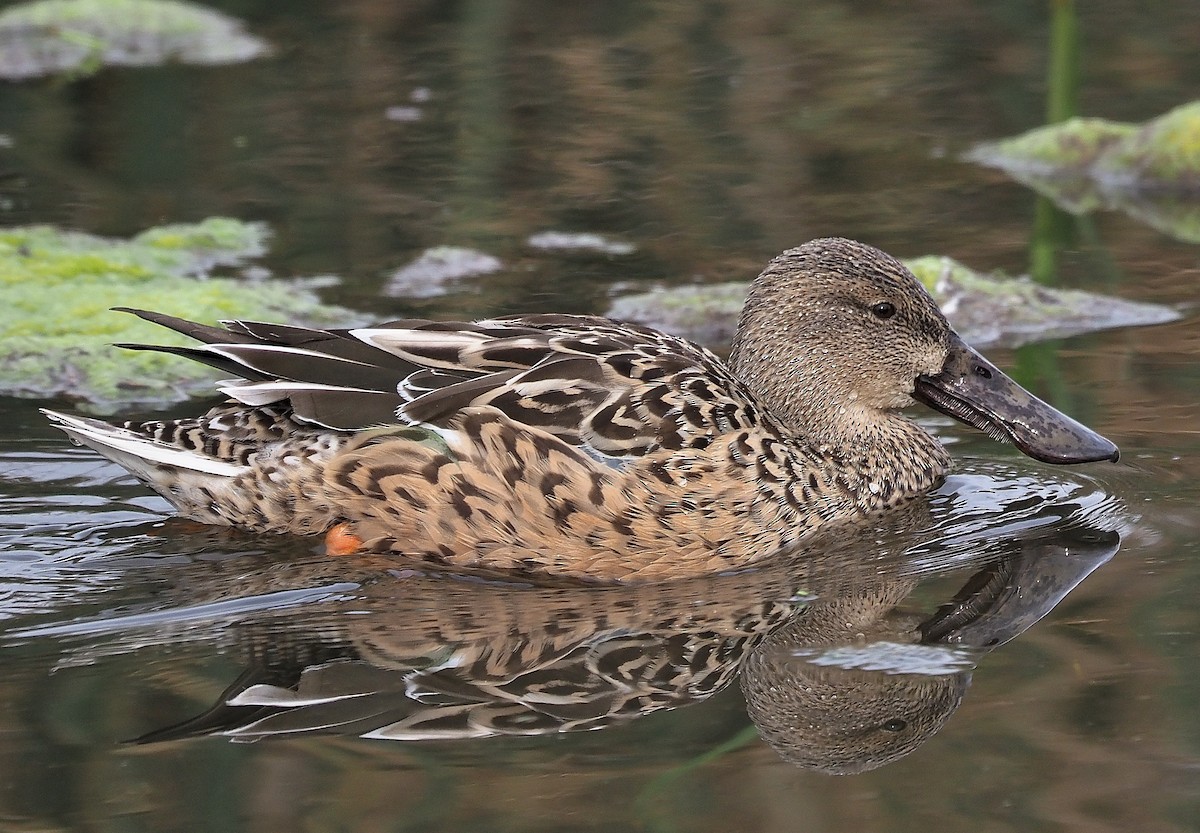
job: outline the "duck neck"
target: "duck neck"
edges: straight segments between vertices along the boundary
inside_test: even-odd
[[[950,459],[942,444],[915,423],[895,411],[866,413],[859,418],[851,418],[834,428],[819,432],[818,447],[823,455],[842,460],[846,478],[857,494],[860,508],[875,509],[894,505],[928,490],[938,483],[950,468]],[[801,434],[797,439],[811,446],[812,440]]]
[[[794,346],[786,353],[780,346],[782,338],[759,340],[749,345],[739,333],[730,356],[730,366],[801,452],[815,453],[843,474],[841,479],[857,494],[859,506],[867,510],[895,504],[931,488],[949,470],[950,458],[939,442],[898,411],[865,405],[853,388],[854,379],[830,372],[831,354],[817,349],[818,339],[792,341],[813,348],[801,353]]]
[[[835,402],[815,413],[792,410],[781,420],[792,441],[801,453],[814,454],[837,473],[838,477],[856,496],[856,502],[861,510],[868,511],[894,506],[935,486],[950,469],[950,457],[940,442],[899,412],[875,410],[842,405]]]

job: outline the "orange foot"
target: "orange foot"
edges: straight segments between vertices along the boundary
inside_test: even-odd
[[[349,555],[358,552],[363,546],[363,540],[350,531],[350,523],[342,522],[334,525],[327,530],[325,538],[325,554],[337,556]]]

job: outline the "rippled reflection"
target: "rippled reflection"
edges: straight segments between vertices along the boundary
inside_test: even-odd
[[[971,680],[971,670],[985,653],[1017,637],[1052,610],[1083,579],[1117,552],[1120,534],[1090,526],[1067,525],[1027,537],[1015,536],[1001,540],[1009,550],[972,572],[956,594],[930,617],[898,607],[916,585],[913,579],[870,580],[811,606],[772,633],[747,657],[742,670],[742,688],[750,715],[762,736],[784,759],[805,767],[842,775],[872,769],[906,756],[939,730],[961,703]]]
[[[174,565],[155,603],[9,630],[4,640],[13,643],[53,638],[66,648],[63,664],[84,663],[157,644],[210,642],[214,650],[241,652],[246,668],[210,709],[197,717],[151,731],[138,739],[146,744],[221,733],[240,740],[329,732],[403,741],[544,734],[604,728],[705,699],[730,685],[739,673],[748,711],[763,738],[787,761],[840,774],[873,768],[908,754],[937,731],[961,703],[977,661],[1045,616],[1081,579],[1116,553],[1125,519],[1118,502],[1083,481],[1048,483],[998,465],[986,473],[952,477],[940,491],[872,524],[853,526],[751,571],[663,584],[603,587],[525,583],[501,576],[433,572],[389,558],[239,557]]]

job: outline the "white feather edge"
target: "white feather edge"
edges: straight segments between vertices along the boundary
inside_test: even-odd
[[[45,409],[40,410],[45,416],[73,439],[96,450],[106,457],[113,459],[111,452],[155,464],[220,476],[232,477],[245,472],[244,467],[151,440],[128,430],[98,420],[76,417]]]
[[[369,739],[403,741],[466,739],[496,737],[501,733],[493,729],[471,725],[468,729],[425,729],[410,727],[407,721],[400,721],[360,734],[362,738]]]
[[[424,344],[435,345],[458,344],[468,345],[493,340],[493,336],[487,333],[467,330],[431,330],[388,328],[357,328],[348,331],[351,336],[366,343],[388,351],[406,344]]]
[[[364,362],[345,358],[318,351],[300,348],[276,345],[260,344],[209,344],[202,347],[206,351],[220,355],[239,363],[245,364],[244,355],[257,353],[262,354],[270,353],[312,357],[358,366],[371,366]]]
[[[253,382],[241,382],[237,380],[227,380],[217,384],[217,390],[250,407],[259,407],[271,404],[287,398],[294,393],[310,391],[334,391],[359,394],[373,394],[391,396],[391,393],[352,387],[321,384],[285,381]]]
[[[408,329],[362,328],[350,330],[350,335],[368,345],[423,367],[447,369],[461,369],[461,363],[436,361],[410,350],[419,350],[422,345],[433,347],[456,347],[460,350],[493,340],[487,333],[464,331],[449,332]]]
[[[291,689],[268,684],[254,684],[225,701],[228,706],[268,706],[292,708],[315,705],[368,696],[373,692],[358,692],[317,696],[306,696]]]

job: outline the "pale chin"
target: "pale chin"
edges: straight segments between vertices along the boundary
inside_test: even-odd
[[[895,410],[903,410],[917,403],[912,394],[912,389],[910,391],[898,394],[888,408]]]

